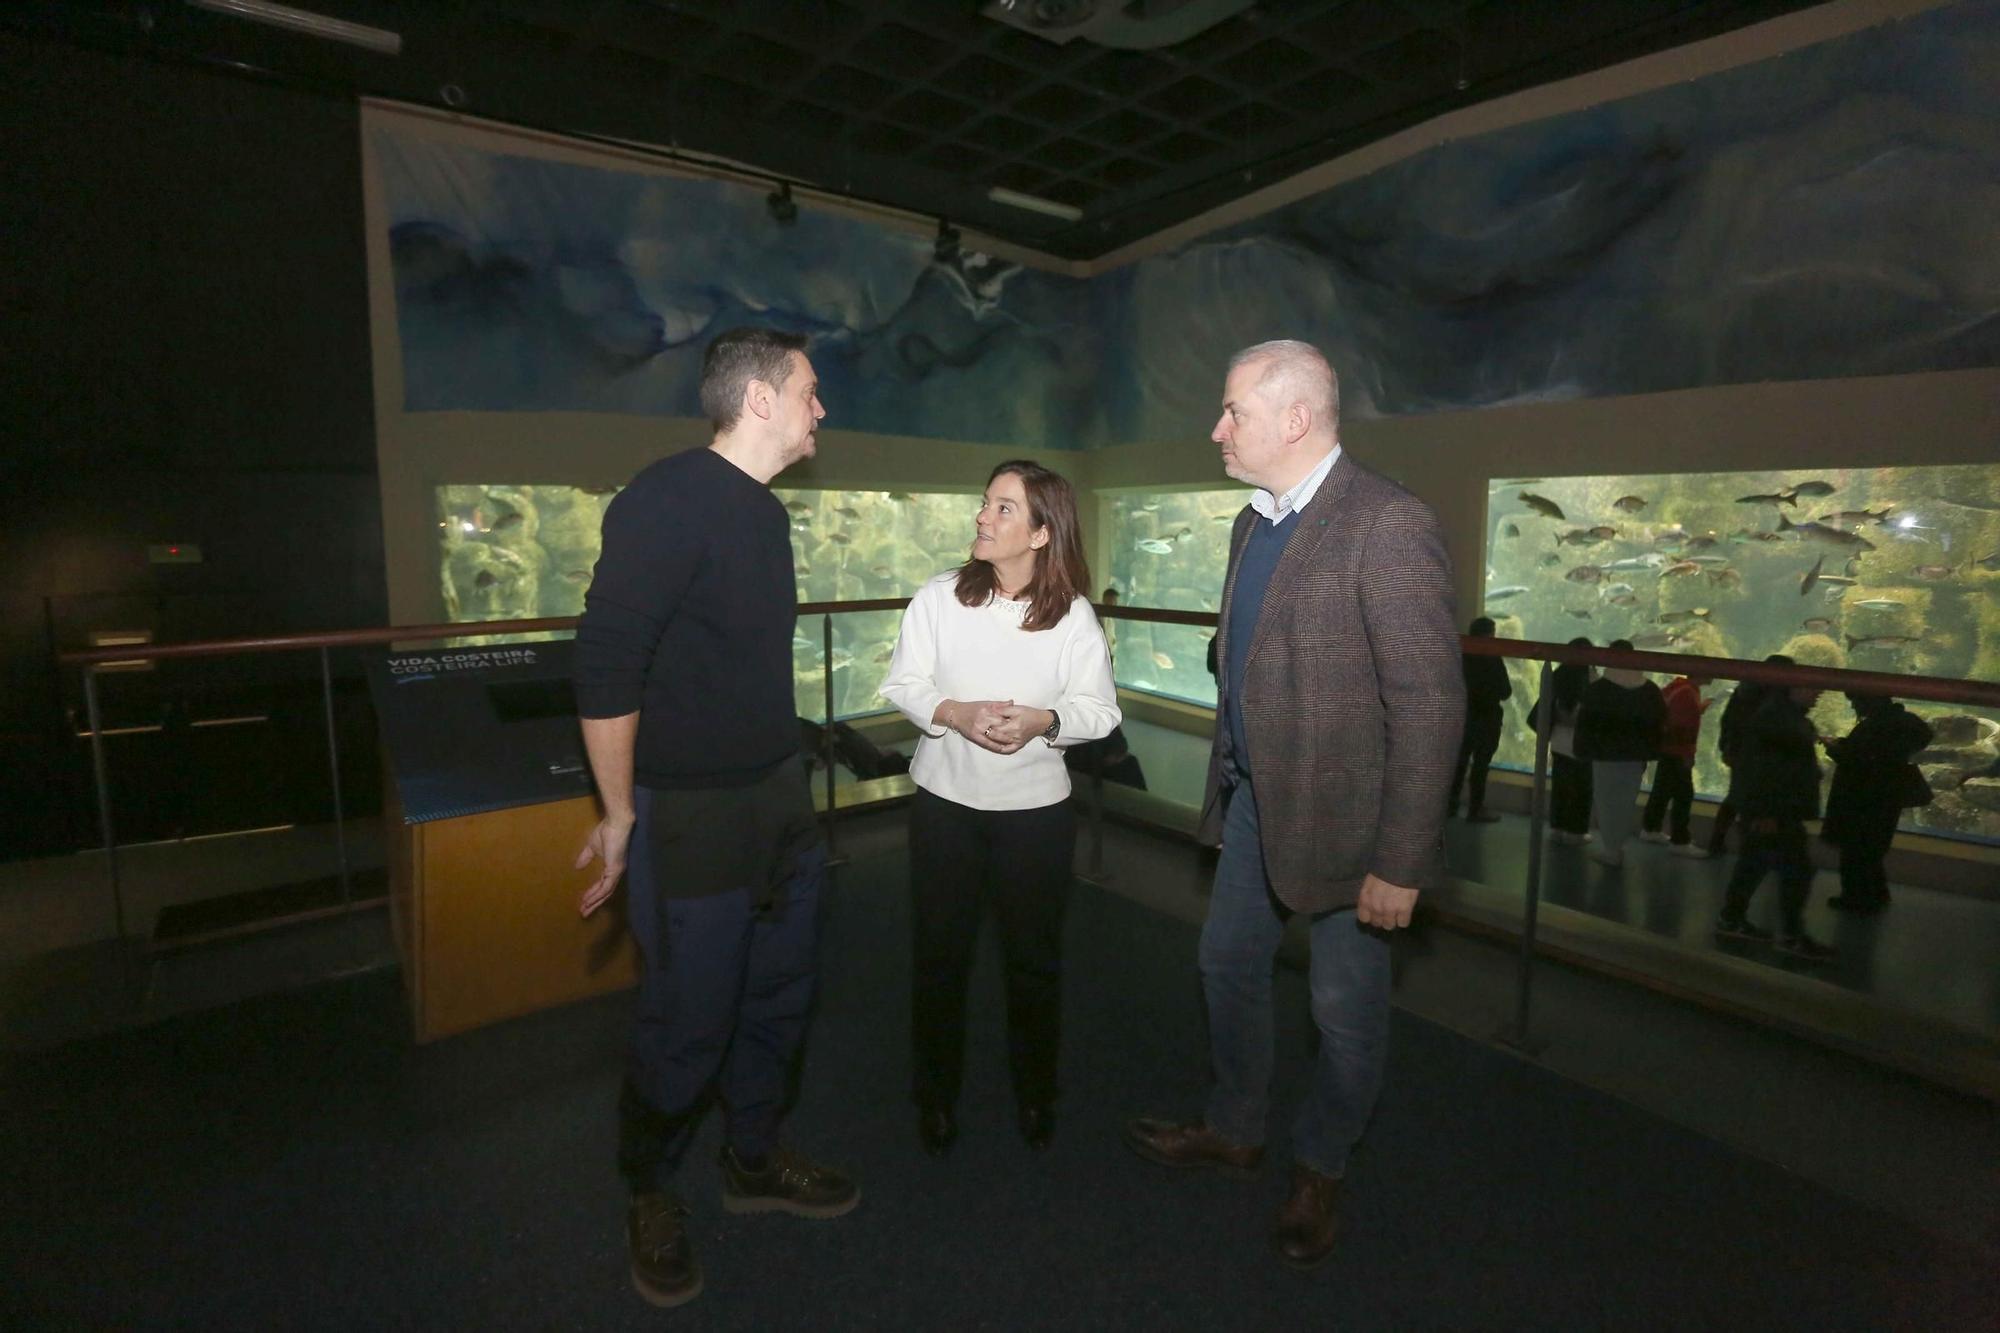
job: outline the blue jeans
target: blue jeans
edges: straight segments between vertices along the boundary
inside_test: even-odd
[[[642,955],[639,996],[620,1104],[620,1169],[634,1193],[663,1188],[689,1146],[712,1088],[721,1095],[725,1141],[741,1158],[758,1159],[776,1144],[792,1066],[806,1029],[815,989],[820,900],[826,876],[826,848],[819,844],[800,854],[771,908],[759,909],[751,886],[695,898],[667,897],[654,875],[649,840],[643,835],[651,793],[641,787],[634,792],[640,820],[628,854],[626,885],[630,927]]]
[[[1266,1136],[1274,1062],[1273,963],[1290,913],[1274,898],[1265,872],[1252,785],[1243,781],[1234,790],[1225,819],[1222,849],[1199,955],[1209,1018],[1214,1085],[1208,1102],[1207,1121],[1224,1139],[1241,1146],[1262,1145]],[[1390,953],[1387,933],[1360,925],[1352,908],[1314,916],[1310,930],[1310,993],[1312,1018],[1321,1035],[1310,1086],[1292,1127],[1295,1161],[1321,1174],[1340,1177],[1373,1109],[1382,1082],[1388,1036]]]

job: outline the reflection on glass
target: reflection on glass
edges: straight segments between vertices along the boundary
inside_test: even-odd
[[[448,620],[456,622],[580,615],[599,553],[603,511],[618,488],[462,484],[437,488],[441,587]],[[979,500],[971,494],[774,489],[789,514],[799,599],[806,602],[908,597],[928,577],[965,560]],[[792,642],[799,716],[824,719],[824,679],[832,671],[837,718],[883,710],[877,692],[896,638],[899,611],[835,615],[832,658],[824,652],[822,622],[817,616],[800,620]],[[523,636],[480,640],[488,643],[549,636]]]
[[[1214,612],[1219,604],[1226,569],[1231,526],[1250,495],[1244,487],[1205,491],[1124,493],[1110,498],[1107,508],[1110,567],[1104,585],[1118,588],[1123,605]],[[1115,677],[1121,686],[1160,693],[1211,707],[1216,703],[1216,686],[1205,665],[1211,629],[1132,622],[1112,622]]]
[[[1782,651],[1802,664],[1945,677],[2000,680],[2000,468],[1963,466],[1688,475],[1501,479],[1489,483],[1484,604],[1503,637],[1561,641],[1583,634],[1599,645],[1624,637],[1643,649],[1755,660]],[[1986,776],[2000,757],[2000,711],[1914,703],[1938,734],[1919,761],[1936,795],[1932,805],[1908,812],[1905,827],[2000,839],[2000,776]],[[1535,665],[1513,661],[1514,694],[1498,760],[1521,768],[1532,765],[1533,739],[1523,719],[1534,696]],[[1729,780],[1716,752],[1719,711],[1710,709],[1694,774],[1698,792],[1719,796]],[[1843,697],[1827,694],[1813,712],[1822,734],[1843,735],[1855,720]],[[1719,703],[1731,687],[1722,681],[1712,691]]]

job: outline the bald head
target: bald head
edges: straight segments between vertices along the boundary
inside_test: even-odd
[[[1339,389],[1337,376],[1326,356],[1310,344],[1295,340],[1273,340],[1248,347],[1235,354],[1228,365],[1231,372],[1247,366],[1257,370],[1253,386],[1277,412],[1283,413],[1297,404],[1310,413],[1312,433],[1334,442],[1338,440]]]

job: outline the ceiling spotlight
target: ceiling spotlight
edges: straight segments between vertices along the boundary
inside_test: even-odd
[[[780,225],[788,225],[794,222],[798,215],[798,209],[789,182],[781,182],[778,189],[766,197],[767,208],[773,220]]]
[[[955,263],[959,257],[961,238],[959,231],[950,225],[946,219],[940,217],[934,245],[934,258],[936,262],[943,264]]]
[[[1077,222],[1083,215],[1082,210],[1077,207],[999,186],[988,189],[987,197],[991,202],[1059,219],[1068,222]]]

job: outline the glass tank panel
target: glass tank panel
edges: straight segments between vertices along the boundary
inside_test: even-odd
[[[436,488],[442,592],[448,619],[455,622],[580,615],[601,547],[602,512],[618,489],[543,485],[460,485]],[[775,488],[789,515],[799,598],[802,602],[908,597],[929,576],[962,562],[968,552],[979,499],[962,493],[806,490]],[[880,711],[886,706],[877,695],[900,623],[900,611],[835,615],[831,660],[837,717]],[[829,665],[820,618],[801,619],[793,641],[798,713],[805,718],[824,718],[824,683]]]
[[[1501,636],[1562,642],[1581,635],[1600,647],[1620,637],[1643,649],[1755,660],[1781,651],[1803,664],[1942,677],[2000,680],[2000,467],[1959,466],[1681,475],[1501,479],[1489,482],[1484,603]],[[1919,761],[1936,795],[1932,805],[1906,812],[1905,828],[2000,840],[2000,710],[1913,703],[1937,734]],[[1516,661],[1499,762],[1531,768],[1534,742],[1524,717],[1534,698],[1535,665]],[[1716,752],[1719,712],[1710,709],[1694,774],[1698,792],[1719,797],[1729,778]],[[1813,712],[1822,734],[1844,735],[1854,721],[1844,696],[1827,694]],[[1732,686],[1719,681],[1709,692],[1720,703]]]
[[[1218,490],[1116,493],[1108,497],[1105,510],[1111,564],[1102,586],[1115,587],[1126,606],[1216,612],[1226,570],[1231,526],[1250,495],[1245,487]],[[1119,684],[1211,707],[1216,703],[1216,686],[1205,665],[1212,629],[1111,621],[1115,675]]]

